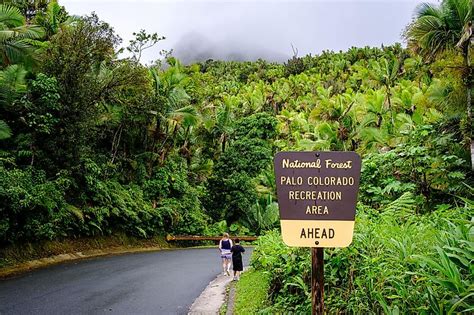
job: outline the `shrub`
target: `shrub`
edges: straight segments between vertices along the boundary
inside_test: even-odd
[[[13,242],[20,240],[29,240],[52,239],[66,234],[71,222],[75,219],[74,215],[69,212],[64,197],[64,191],[60,184],[62,179],[52,180],[48,180],[44,172],[28,168],[24,170],[18,169],[8,169],[0,165],[0,243]]]
[[[455,208],[440,207],[432,213],[424,215],[415,215],[412,209],[398,206],[406,202],[406,196],[388,206],[381,212],[359,204],[356,222],[356,229],[352,245],[346,248],[325,250],[325,302],[328,313],[376,314],[381,313],[436,313],[469,311],[472,306],[474,293],[472,283],[474,272],[472,268],[473,257],[473,225],[471,220],[473,208],[472,201],[466,200],[466,207]],[[268,270],[271,274],[269,295],[272,312],[310,312],[310,281],[311,269],[309,248],[290,248],[283,244],[278,232],[271,232],[259,238],[251,260],[252,266],[257,270]]]

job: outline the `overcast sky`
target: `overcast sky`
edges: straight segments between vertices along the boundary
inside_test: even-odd
[[[297,48],[299,56],[319,53],[323,50],[345,50],[351,47],[388,45],[397,42],[402,42],[401,34],[406,25],[411,21],[415,7],[423,1],[419,0],[316,0],[312,1],[252,0],[233,1],[227,0],[92,0],[58,0],[71,14],[84,15],[95,11],[101,19],[111,24],[124,41],[125,46],[132,37],[132,32],[144,29],[148,32],[166,36],[166,40],[146,52],[141,61],[147,63],[159,57],[158,52],[163,49],[173,49],[175,56],[186,62],[197,60],[216,59],[251,60],[262,58],[272,61],[284,61],[293,55],[291,45]]]

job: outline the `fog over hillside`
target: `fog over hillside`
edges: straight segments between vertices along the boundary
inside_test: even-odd
[[[209,59],[217,59],[241,61],[253,61],[260,58],[266,60],[280,62],[286,61],[287,59],[291,57],[291,54],[285,54],[275,50],[271,50],[264,47],[259,47],[256,45],[250,45],[244,42],[240,45],[237,45],[229,39],[228,40],[214,41],[198,33],[187,33],[178,41],[173,49],[173,55],[180,59],[184,63],[189,63],[195,61],[203,61]],[[288,52],[291,52],[291,46],[288,44]]]
[[[173,49],[174,55],[185,62],[198,61],[209,59],[242,60],[254,60],[261,58],[271,61],[284,61],[293,55],[292,45],[297,48],[300,56],[319,53],[324,50],[345,50],[352,47],[389,45],[401,41],[401,34],[406,25],[411,21],[414,8],[422,0],[384,0],[306,1],[254,0],[235,1],[191,0],[187,1],[155,0],[123,1],[99,0],[61,0],[72,14],[87,14],[94,11],[104,20],[110,23],[124,40],[124,45],[131,39],[133,32],[143,29],[150,33],[156,32],[160,35],[166,36],[166,40],[161,42],[155,47],[145,52],[142,61],[147,63],[159,57],[159,51]]]

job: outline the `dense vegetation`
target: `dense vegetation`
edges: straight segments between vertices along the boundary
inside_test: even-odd
[[[123,233],[145,238],[170,232],[178,234],[218,234],[226,230],[232,233],[259,234],[278,225],[272,157],[279,150],[356,150],[364,159],[354,245],[346,249],[327,251],[328,310],[362,313],[473,311],[473,180],[469,148],[472,136],[471,90],[473,81],[471,40],[461,41],[467,20],[472,20],[472,1],[443,1],[442,7],[420,6],[419,17],[407,28],[408,50],[398,44],[380,48],[354,48],[338,53],[326,51],[316,56],[294,57],[285,63],[214,61],[183,65],[168,53],[151,67],[140,64],[141,52],[165,38],[141,30],[125,49],[120,49],[121,39],[98,16],[72,17],[55,1],[0,1],[0,245]],[[255,268],[272,270],[270,299],[275,310],[308,310],[308,250],[286,248],[274,232],[262,238],[253,261]],[[456,19],[452,6],[461,8]],[[121,57],[120,51],[128,51],[129,57]]]
[[[452,208],[447,205],[442,206],[428,214],[416,215],[413,206],[409,204],[410,198],[401,198],[379,211],[359,204],[353,244],[345,249],[325,249],[325,302],[328,313],[382,314],[440,314],[462,312],[472,312],[474,298],[472,282],[474,250],[473,243],[472,202],[458,208]],[[292,310],[301,313],[311,313],[311,265],[310,250],[303,248],[289,248],[283,244],[279,233],[273,232],[260,238],[252,258],[252,266],[258,271],[271,276],[268,306],[266,310],[270,313],[287,313]]]

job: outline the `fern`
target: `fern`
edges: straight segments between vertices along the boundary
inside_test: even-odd
[[[405,192],[397,199],[388,204],[385,208],[385,212],[387,213],[396,214],[394,213],[399,213],[403,215],[413,214],[415,212],[417,205],[416,201],[413,194],[410,192]],[[396,215],[397,217],[400,215]]]
[[[81,209],[78,208],[72,205],[67,205],[66,208],[69,212],[75,215],[80,221],[84,222],[84,215]]]
[[[7,124],[7,123],[2,120],[0,120],[0,140],[6,139],[10,137],[11,137],[12,133],[10,128]]]

